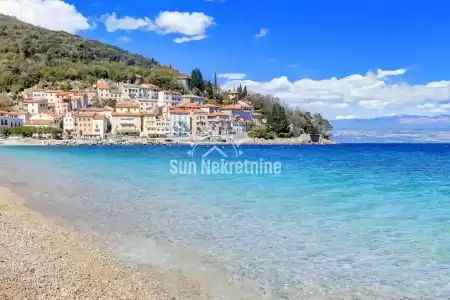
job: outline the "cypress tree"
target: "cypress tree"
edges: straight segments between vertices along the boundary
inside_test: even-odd
[[[214,87],[216,91],[218,89],[217,80],[217,75],[215,71],[214,74]]]

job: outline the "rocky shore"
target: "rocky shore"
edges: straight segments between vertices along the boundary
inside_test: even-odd
[[[91,244],[89,236],[81,236],[77,233],[67,231],[38,214],[27,209],[20,202],[9,190],[0,187],[0,299],[5,300],[57,300],[80,299],[86,300],[149,299],[173,300],[178,299],[212,299],[201,292],[197,284],[184,279],[179,278],[176,291],[164,286],[161,271],[154,267],[143,272],[137,267],[126,266],[116,261]]]
[[[278,138],[270,140],[248,138],[236,140],[229,140],[220,142],[214,141],[197,141],[181,140],[159,139],[153,139],[139,138],[123,140],[116,140],[112,139],[104,140],[92,140],[72,139],[54,140],[52,139],[40,140],[29,138],[25,139],[16,139],[0,140],[0,146],[80,146],[96,146],[119,145],[190,145],[194,144],[201,145],[210,145],[215,144],[230,145],[234,144],[243,145],[331,145],[336,143],[326,139],[322,139],[318,142],[313,142],[309,139],[303,138]]]

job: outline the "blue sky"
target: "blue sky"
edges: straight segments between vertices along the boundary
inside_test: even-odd
[[[189,72],[194,68],[199,67],[206,78],[212,78],[213,73],[234,73],[220,80],[225,88],[231,88],[242,82],[255,91],[274,94],[288,104],[322,112],[332,118],[370,117],[406,113],[428,115],[446,113],[450,108],[447,104],[449,98],[450,42],[447,35],[450,30],[450,3],[446,1],[395,1],[379,0],[374,2],[345,0],[341,1],[280,0],[276,2],[271,1],[221,0],[210,1],[200,0],[133,1],[77,0],[5,0],[0,3],[0,11],[43,27],[66,31],[119,46],[133,52],[154,57],[162,63],[169,64],[183,72]],[[175,43],[174,39],[190,39],[194,37],[194,41]]]

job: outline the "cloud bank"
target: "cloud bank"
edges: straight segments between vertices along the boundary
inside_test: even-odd
[[[77,10],[74,5],[69,4],[61,0],[0,0],[0,13],[15,17],[20,20],[37,26],[56,31],[65,31],[71,33],[75,33],[81,30],[90,29],[92,26],[88,23],[88,19],[79,12]]]
[[[400,76],[406,73],[407,69],[389,70],[383,70],[379,69],[375,72],[368,71],[365,75],[356,74],[341,78],[334,77],[320,80],[302,79],[295,81],[290,81],[285,75],[268,81],[260,81],[231,79],[223,85],[223,89],[230,89],[241,84],[247,86],[248,90],[265,94],[273,94],[289,105],[302,107],[322,112],[330,118],[342,118],[346,116],[357,117],[371,117],[398,114],[415,114],[430,115],[440,113],[450,113],[450,105],[444,101],[450,102],[450,81],[431,82],[420,85],[413,85],[397,80],[393,84],[391,78]]]
[[[120,30],[136,30],[140,29],[155,32],[162,35],[173,34],[177,34],[182,36],[172,40],[176,43],[182,43],[201,40],[207,38],[206,29],[215,24],[213,18],[203,13],[199,12],[190,13],[174,11],[175,12],[165,11],[159,13],[159,15],[153,20],[148,17],[138,18],[127,16],[121,17],[117,17],[116,13],[107,14],[102,17],[106,28],[108,32],[114,32]]]

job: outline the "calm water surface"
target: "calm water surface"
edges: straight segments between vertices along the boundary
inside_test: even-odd
[[[227,161],[246,160],[279,162],[282,173],[257,175],[244,174],[214,175],[196,174],[184,175],[171,173],[171,160],[200,162],[201,156],[210,148],[196,147],[192,158],[187,154],[191,146],[161,146],[85,148],[0,147],[0,182],[28,200],[27,204],[34,208],[50,207],[59,217],[89,225],[95,231],[106,233],[120,233],[120,238],[108,241],[118,256],[133,263],[149,263],[182,270],[213,286],[224,280],[242,284],[254,294],[271,299],[326,299],[339,296],[354,299],[450,299],[450,145],[405,145],[278,146],[242,146],[236,151],[231,147],[223,148]],[[222,155],[214,151],[208,159],[220,160]]]

